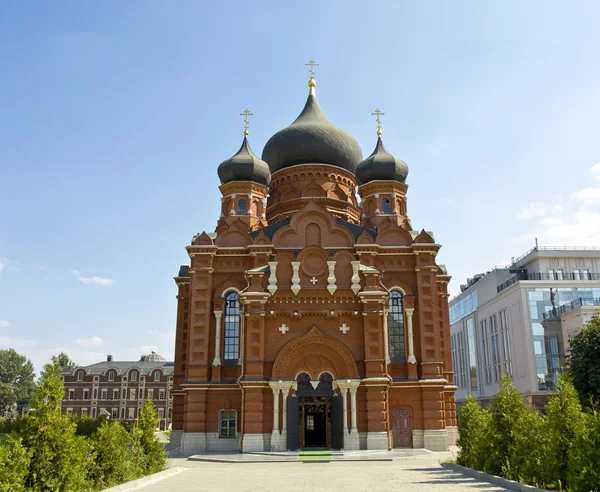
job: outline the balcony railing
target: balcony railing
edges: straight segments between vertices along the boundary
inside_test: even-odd
[[[547,321],[551,319],[559,316],[565,313],[583,306],[600,306],[600,298],[591,299],[585,298],[580,297],[568,303],[562,305],[557,308],[552,308],[544,313],[543,314],[543,321]]]
[[[501,284],[497,288],[497,293],[499,293],[516,283],[523,280],[524,281],[530,280],[531,281],[579,281],[600,280],[600,274],[598,273],[558,273],[524,272],[520,272]]]
[[[594,246],[539,246],[531,249],[515,259],[511,261],[511,266],[517,263],[535,251],[596,251],[600,250],[600,247]]]

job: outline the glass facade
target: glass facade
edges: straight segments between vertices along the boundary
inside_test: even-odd
[[[531,321],[531,327],[533,335],[537,377],[539,390],[551,390],[555,389],[560,369],[564,360],[564,351],[562,333],[560,323],[544,322],[544,313],[557,309],[565,304],[578,299],[585,301],[600,298],[600,288],[554,288],[544,287],[542,288],[529,288],[528,292]]]
[[[449,307],[449,313],[450,325],[454,324],[463,318],[476,311],[478,306],[477,296],[477,292],[474,291],[455,303]]]

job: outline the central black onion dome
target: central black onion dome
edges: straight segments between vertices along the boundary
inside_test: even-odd
[[[242,145],[239,150],[235,155],[221,163],[218,168],[218,175],[222,185],[234,181],[252,181],[269,187],[271,179],[270,171],[268,164],[256,156],[252,151],[249,145],[247,135],[245,135]]]
[[[385,148],[382,141],[381,136],[378,136],[377,144],[373,153],[358,165],[356,171],[356,176],[359,184],[365,184],[372,181],[379,180],[395,180],[404,183],[408,174],[408,167],[405,162],[392,156]]]
[[[265,146],[262,155],[262,159],[267,162],[272,173],[285,168],[300,164],[327,164],[343,168],[354,174],[358,164],[362,159],[362,151],[357,141],[348,133],[331,123],[318,104],[314,89],[315,83],[312,78],[309,82],[310,90],[308,99],[303,110],[294,122],[271,137]]]

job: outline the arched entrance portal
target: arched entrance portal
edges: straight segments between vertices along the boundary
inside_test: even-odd
[[[317,381],[313,381],[308,373],[302,372],[296,378],[297,387],[296,394],[288,398],[288,420],[287,424],[288,434],[288,445],[289,449],[308,448],[326,448],[343,449],[343,408],[342,397],[335,394],[333,376],[328,373],[322,373]]]

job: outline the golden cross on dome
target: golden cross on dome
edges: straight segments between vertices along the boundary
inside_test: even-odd
[[[319,64],[315,63],[315,61],[311,59],[308,63],[305,64],[305,66],[310,66],[309,70],[310,76],[310,80],[314,79],[315,73],[313,69],[315,66],[319,66]]]
[[[247,136],[248,134],[249,123],[248,116],[252,116],[255,114],[251,113],[248,109],[245,109],[241,114],[240,112],[240,116],[244,116],[244,135]]]
[[[381,112],[380,109],[377,108],[371,115],[375,115],[376,116],[377,126],[377,135],[380,136],[382,135],[381,127],[381,123],[380,116],[385,115],[385,113]]]

